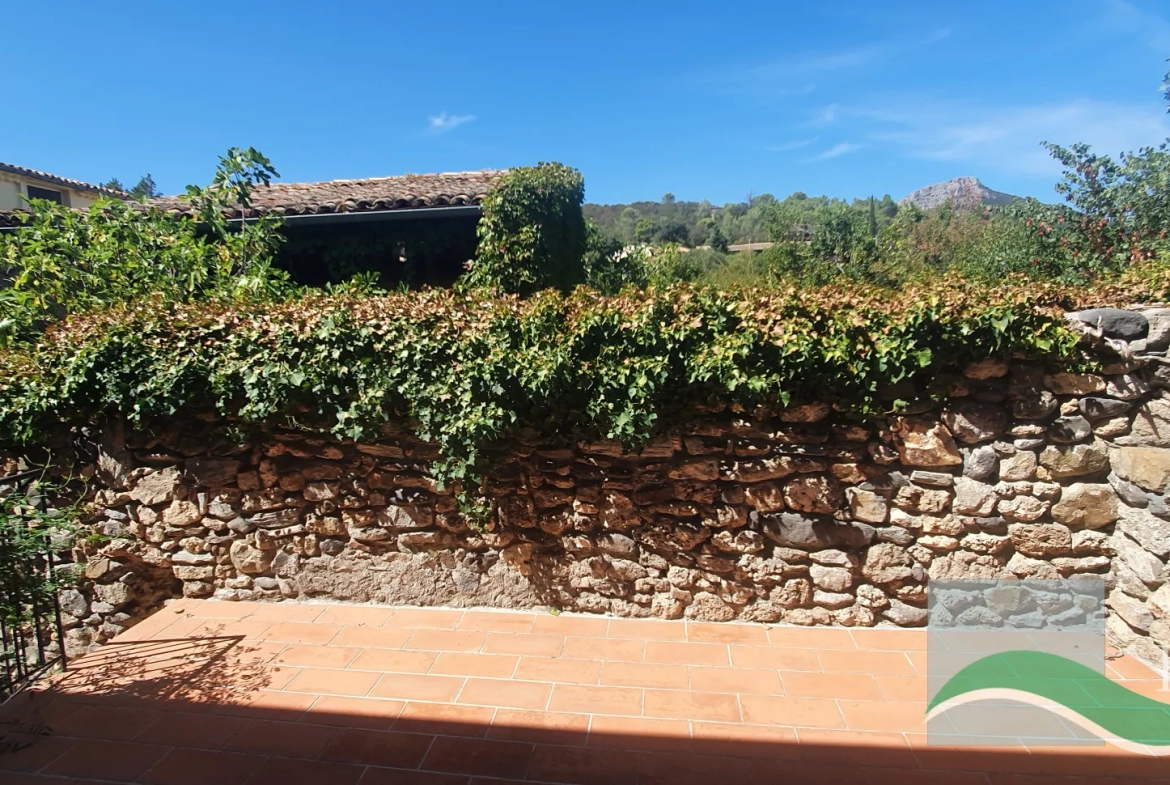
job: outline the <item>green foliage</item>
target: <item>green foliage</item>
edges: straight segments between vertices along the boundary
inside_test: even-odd
[[[113,178],[103,183],[101,183],[102,187],[122,191],[128,193],[133,197],[139,200],[144,200],[156,197],[162,196],[151,174],[147,173],[140,178],[134,186],[130,188],[126,188],[118,178]]]
[[[951,283],[909,292],[893,301],[883,289],[851,288],[725,291],[679,284],[607,297],[584,287],[567,297],[549,289],[526,300],[436,289],[380,296],[314,295],[283,303],[205,303],[144,308],[132,305],[70,320],[34,348],[0,354],[0,434],[12,442],[31,443],[64,425],[121,414],[136,422],[210,407],[235,420],[299,423],[354,439],[374,436],[386,420],[409,420],[442,450],[435,472],[441,482],[458,486],[467,501],[476,498],[493,443],[523,430],[558,438],[616,438],[632,445],[702,403],[782,406],[805,400],[829,400],[848,412],[882,411],[879,390],[906,379],[921,382],[975,358],[1019,352],[1060,360],[1069,357],[1076,338],[1042,306],[1060,295],[1033,288],[992,290]],[[305,423],[305,409],[317,420]]]
[[[271,256],[279,241],[280,219],[267,217],[241,226],[229,222],[224,213],[242,199],[246,204],[255,185],[266,184],[271,168],[257,152],[232,150],[222,162],[214,185],[208,188],[189,187],[188,194],[203,220],[202,225],[172,218],[152,207],[111,199],[99,200],[83,213],[45,201],[32,199],[21,228],[0,234],[0,267],[10,284],[0,291],[0,346],[35,338],[46,325],[73,313],[108,307],[123,302],[156,298],[163,302],[180,302],[211,296],[273,296],[282,291],[283,276],[271,267]]]
[[[77,528],[76,509],[48,511],[34,485],[32,492],[9,489],[0,494],[0,573],[3,577],[3,586],[0,592],[0,617],[10,630],[31,624],[34,606],[44,614],[51,608],[58,578],[49,569],[44,554],[68,548]]]
[[[584,255],[585,283],[605,294],[616,294],[626,286],[644,286],[647,282],[646,254],[643,248],[623,245],[616,239],[602,233],[591,220],[586,220],[586,250]]]
[[[582,261],[586,251],[587,233],[581,206],[584,199],[584,180],[578,171],[557,163],[542,163],[535,167],[510,170],[484,199],[482,216],[478,228],[479,246],[476,258],[461,282],[467,287],[484,288],[526,296],[548,287],[567,291],[585,279]]]

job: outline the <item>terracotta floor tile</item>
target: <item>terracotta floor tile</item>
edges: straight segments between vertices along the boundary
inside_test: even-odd
[[[874,675],[913,676],[917,673],[912,663],[905,653],[899,652],[871,651],[839,651],[825,650],[819,654],[823,672],[828,673],[852,673]]]
[[[836,698],[864,700],[881,700],[883,696],[874,677],[864,674],[842,674],[810,673],[790,671],[780,675],[786,693],[789,697]]]
[[[224,746],[224,750],[292,758],[316,759],[337,731],[333,728],[285,721],[251,720],[243,725],[240,729]]]
[[[117,782],[132,782],[157,763],[171,749],[164,746],[101,740],[79,740],[44,768],[41,774],[111,780]]]
[[[415,631],[403,648],[413,650],[424,650],[444,652],[476,652],[481,649],[486,639],[486,633],[475,631],[461,631],[420,629]]]
[[[349,668],[353,670],[361,670],[394,673],[426,673],[432,666],[439,655],[434,652],[414,651],[406,651],[390,649],[365,649],[350,663]]]
[[[172,750],[137,780],[146,785],[206,785],[211,782],[220,785],[239,785],[245,782],[264,760],[264,756],[187,748]]]
[[[912,702],[839,700],[840,708],[845,717],[847,727],[851,730],[876,731],[890,731],[900,733],[925,733],[926,703]]]
[[[783,759],[761,759],[752,760],[750,782],[761,785],[858,785],[869,785],[858,766],[854,764],[835,765],[821,762],[806,762]],[[939,779],[935,785],[950,785],[946,779]]]
[[[325,782],[329,785],[356,785],[364,770],[362,766],[318,761],[297,760],[273,757],[266,760],[254,774],[247,780],[246,785],[321,785]]]
[[[687,689],[689,685],[688,667],[684,665],[667,665],[651,663],[607,662],[602,665],[600,684],[607,686],[648,687],[674,689]]]
[[[918,768],[917,759],[902,733],[866,732],[803,728],[799,728],[795,731],[799,740],[802,760],[838,763],[851,761],[869,766],[884,766],[902,768]]]
[[[459,677],[407,674],[385,674],[370,692],[369,697],[446,702],[452,702],[458,694],[465,680]]]
[[[496,707],[459,705],[447,703],[410,702],[405,707],[394,725],[394,731],[410,733],[435,734],[476,737],[484,737],[492,722]]]
[[[263,635],[275,622],[271,620],[264,620],[247,618],[240,620],[206,620],[199,626],[191,630],[188,637],[213,638],[224,638],[237,637],[255,640],[259,640]]]
[[[19,771],[35,772],[43,769],[77,745],[79,740],[53,736],[40,737],[29,746],[0,754],[0,771],[6,771],[5,778],[12,776],[12,772]]]
[[[236,701],[222,704],[214,709],[217,713],[235,717],[251,717],[268,718],[279,712],[284,721],[297,721],[313,704],[317,697],[310,693],[298,693],[261,690],[246,693]]]
[[[594,716],[591,724],[588,741],[589,747],[600,747],[630,750],[647,750],[684,749],[689,747],[690,735],[690,723],[685,720],[653,719],[634,717]]]
[[[570,785],[638,785],[638,762],[637,753],[601,748],[537,745],[533,752],[527,778],[533,781],[557,783],[566,783]]]
[[[257,610],[256,603],[223,601],[219,600],[206,600],[196,603],[174,603],[165,607],[164,611],[171,613],[189,613],[197,617],[208,619],[240,619],[254,614]]]
[[[509,655],[472,654],[443,652],[438,657],[429,672],[433,674],[506,678],[512,675],[519,661],[519,656]]]
[[[750,693],[777,695],[785,694],[784,688],[777,670],[734,668],[692,667],[690,669],[690,689],[699,692]]]
[[[592,685],[598,683],[603,663],[586,661],[531,657],[522,657],[517,667],[513,678],[520,680],[557,682],[565,684],[577,684]]]
[[[469,678],[457,700],[458,703],[522,709],[542,709],[546,707],[553,687],[548,683]]]
[[[561,657],[569,659],[639,662],[644,661],[646,641],[634,640],[576,637],[568,637]]]
[[[519,633],[490,633],[482,649],[486,653],[546,656],[555,657],[560,655],[564,649],[565,637],[561,636]]]
[[[737,722],[741,720],[739,705],[735,695],[715,693],[707,693],[685,690],[655,690],[649,689],[645,691],[643,714],[648,717],[668,718],[688,720],[692,719],[725,722]]]
[[[695,721],[691,723],[692,733],[692,748],[697,752],[713,755],[723,755],[740,758],[754,758],[759,757],[796,759],[799,754],[796,733],[793,728],[781,726],[750,725],[735,723],[720,723]]]
[[[580,615],[561,614],[556,616],[550,615],[538,615],[533,621],[532,633],[568,636],[599,637],[605,637],[611,620],[604,617]]]
[[[423,629],[454,630],[465,612],[455,609],[425,608],[398,608],[383,626],[385,627]]]
[[[620,618],[610,620],[608,632],[608,637],[615,638],[633,639],[643,641],[686,641],[686,625],[653,619],[628,619]]]
[[[735,667],[762,669],[777,669],[781,671],[797,671],[818,672],[822,669],[817,651],[805,650],[786,650],[776,647],[759,647],[731,645],[730,650],[731,665]]]
[[[642,690],[629,688],[581,686],[558,684],[554,686],[548,710],[565,712],[633,716],[642,716]]]
[[[209,714],[198,714],[174,712],[167,712],[135,737],[139,742],[180,747],[192,747],[204,749],[220,749],[239,729],[245,720],[238,718],[217,716]]]
[[[769,640],[766,628],[762,625],[753,625],[737,623],[694,622],[688,621],[686,625],[687,640],[694,642],[729,643],[769,646]]]
[[[639,755],[639,785],[709,785],[714,782],[740,783],[751,781],[751,764],[748,760],[695,754],[682,755],[672,752],[644,752]]]
[[[465,612],[455,629],[469,631],[500,632],[527,633],[531,632],[536,618],[535,614],[531,613],[491,611],[476,611],[470,610]]]
[[[335,668],[345,668],[361,652],[361,648],[351,647],[310,645],[303,644],[289,644],[273,659],[275,663],[288,665]]]
[[[834,729],[845,729],[845,721],[835,701],[825,699],[780,697],[756,695],[740,695],[740,703],[744,722],[752,724],[777,725]]]
[[[347,625],[334,637],[331,643],[336,646],[348,646],[370,648],[401,649],[409,639],[414,630],[407,628],[375,628]]]
[[[421,767],[430,771],[462,773],[481,776],[523,778],[528,771],[533,745],[526,743],[494,740],[462,739],[438,737],[434,741]]]
[[[247,604],[254,610],[247,617],[258,620],[271,620],[277,622],[310,623],[318,619],[320,615],[326,611],[328,606],[293,602],[261,602]]]
[[[303,669],[293,666],[273,665],[263,668],[263,675],[257,677],[262,683],[264,688],[270,690],[284,690],[290,682],[294,680]]]
[[[693,665],[724,666],[730,665],[727,645],[721,644],[677,642],[650,640],[646,642],[645,658],[647,662]]]
[[[429,734],[406,733],[352,729],[341,729],[335,734],[321,753],[321,760],[338,763],[405,768],[417,768],[433,742],[433,737]]]
[[[927,703],[928,683],[927,678],[920,676],[892,676],[883,675],[873,677],[880,691],[880,698],[891,701]],[[840,696],[866,700],[876,699],[860,695],[844,695]]]
[[[857,648],[863,650],[912,651],[925,651],[927,646],[927,635],[924,631],[916,630],[884,629],[854,629],[850,632]]]
[[[158,710],[99,705],[82,705],[53,723],[53,732],[59,735],[125,741],[133,739],[163,716]]]
[[[406,703],[400,701],[385,699],[360,698],[329,695],[322,695],[301,718],[302,722],[314,724],[364,728],[375,730],[389,730]]]
[[[366,770],[358,785],[468,785],[473,782],[468,776],[460,774],[453,774],[373,767]],[[488,785],[509,785],[504,781],[492,779]]]
[[[339,605],[328,605],[321,615],[317,617],[316,621],[329,624],[352,625],[377,628],[383,626],[396,611],[392,608],[376,606],[354,605]]]
[[[1147,665],[1129,656],[1124,656],[1117,659],[1107,661],[1107,669],[1111,669],[1122,679],[1160,679],[1157,673]]]
[[[776,626],[768,628],[768,637],[772,645],[787,648],[826,649],[856,650],[856,645],[849,630],[840,628]]]
[[[263,640],[278,641],[289,643],[325,644],[330,642],[343,628],[337,625],[328,625],[302,622],[276,621],[259,637]]]
[[[310,692],[325,695],[339,695],[355,697],[366,696],[381,677],[380,673],[366,671],[314,668],[303,668],[284,689],[293,692]]]
[[[539,743],[577,746],[586,745],[590,723],[590,716],[583,714],[572,714],[538,711],[522,711],[507,709],[499,709],[487,734],[488,738]]]
[[[207,621],[202,618],[189,615],[178,616],[169,624],[150,637],[152,641],[183,639],[190,635],[192,631],[201,627]]]

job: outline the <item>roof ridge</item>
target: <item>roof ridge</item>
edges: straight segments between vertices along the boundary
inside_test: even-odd
[[[488,169],[451,172],[409,173],[372,177],[348,178],[339,178],[330,180],[314,181],[290,181],[276,180],[272,183],[287,186],[373,182],[389,180],[400,180],[412,178],[466,177],[503,174],[510,170],[505,169]]]

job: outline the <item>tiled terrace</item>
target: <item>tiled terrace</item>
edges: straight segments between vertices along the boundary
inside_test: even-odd
[[[533,613],[303,604],[232,603],[184,600],[167,607],[95,654],[77,661],[50,688],[21,696],[1,714],[0,737],[29,745],[0,755],[0,782],[11,785],[87,782],[237,785],[320,783],[334,785],[499,785],[522,782],[585,785],[661,785],[777,783],[1020,785],[1170,781],[1170,759],[1132,755],[1111,747],[1030,749],[927,747],[925,736],[925,635],[911,631],[823,629],[635,620]],[[1159,683],[1145,667],[1124,659],[1111,661],[1110,675],[1155,696]]]

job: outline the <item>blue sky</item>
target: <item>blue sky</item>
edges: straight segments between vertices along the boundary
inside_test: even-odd
[[[285,180],[299,181],[504,167],[557,159],[584,171],[589,202],[656,199],[669,190],[681,199],[740,200],[750,193],[900,196],[924,184],[970,174],[999,190],[1051,199],[1058,172],[1038,142],[1088,142],[1110,153],[1163,141],[1170,129],[1158,88],[1170,56],[1170,3],[1157,0],[985,0],[979,3],[905,2],[608,2],[382,2],[339,4],[254,1],[230,4],[57,2],[5,4],[4,49],[8,70],[0,113],[0,160],[90,181],[117,176],[126,182],[149,170],[168,194],[210,178],[216,156],[232,145],[255,146],[271,158]]]

